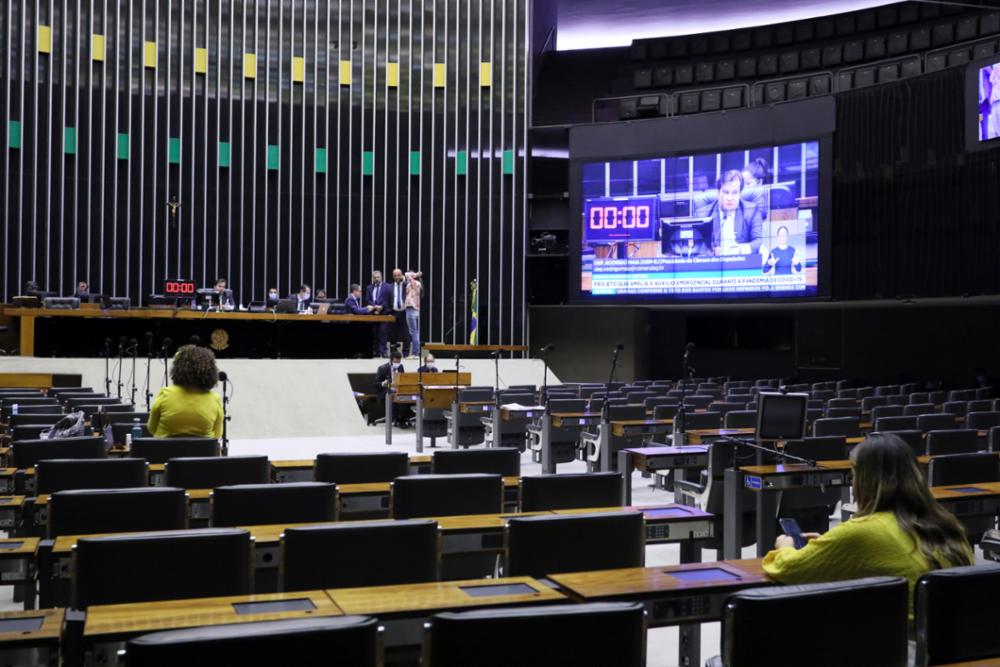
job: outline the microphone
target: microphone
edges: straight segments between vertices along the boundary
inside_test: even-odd
[[[218,377],[221,382],[227,382],[228,380],[228,376],[226,372],[220,370],[218,374]]]
[[[119,346],[119,354],[120,356],[124,354],[124,352],[128,339],[124,336],[123,335],[120,339]]]
[[[144,333],[148,352],[152,355],[154,348],[154,336],[152,332],[148,331]]]
[[[128,350],[133,354],[137,353],[138,347],[138,342],[136,338],[131,338],[129,342],[129,346]]]
[[[618,343],[615,347],[615,351],[616,353],[622,351],[624,348],[624,344],[620,343]]]
[[[690,357],[692,351],[695,347],[694,343],[688,342],[685,346],[685,351],[683,357],[685,364]]]
[[[169,350],[173,343],[170,338],[163,338],[161,345],[161,353],[165,356],[168,354]]]
[[[542,354],[547,353],[553,351],[555,348],[554,344],[550,343],[541,348],[540,351]]]
[[[495,359],[499,358],[501,354],[501,350],[496,350],[492,352],[489,355],[491,359]]]
[[[196,335],[192,335],[189,340],[190,345],[200,346],[201,342],[200,336]]]
[[[112,339],[109,337],[105,338],[103,352],[106,357],[111,357],[111,351]]]

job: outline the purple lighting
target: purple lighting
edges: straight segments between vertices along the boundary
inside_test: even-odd
[[[735,0],[615,0],[559,0],[557,50],[571,50],[627,46],[635,39],[707,33],[787,22],[895,4],[894,0]]]

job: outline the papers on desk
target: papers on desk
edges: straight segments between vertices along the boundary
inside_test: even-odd
[[[505,409],[517,411],[530,411],[537,410],[544,411],[546,406],[542,405],[533,405],[529,406],[516,403],[509,403],[500,405],[501,409]]]

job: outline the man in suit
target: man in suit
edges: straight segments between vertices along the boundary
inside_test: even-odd
[[[423,365],[418,368],[418,373],[436,373],[440,371],[435,364],[435,358],[433,354],[429,353],[425,356]]]
[[[301,284],[298,293],[290,297],[296,299],[297,303],[297,311],[302,312],[309,310],[311,302],[311,287],[307,284]]]
[[[712,247],[715,255],[729,255],[740,254],[747,255],[759,251],[763,235],[761,212],[757,207],[745,204],[742,199],[744,184],[742,173],[736,170],[731,170],[724,173],[717,182],[718,198],[709,213],[712,218]]]
[[[381,413],[384,417],[386,402],[389,398],[389,394],[395,375],[405,372],[402,363],[402,357],[399,352],[393,351],[388,362],[379,366],[376,372],[375,383],[379,398],[378,403],[382,408]],[[412,411],[405,405],[394,406],[393,414],[394,418],[394,425],[405,428],[412,417]]]
[[[359,284],[351,284],[350,289],[350,293],[345,302],[346,309],[349,314],[358,314],[360,315],[371,314],[374,309],[372,305],[363,305],[361,300],[362,298],[362,291]]]
[[[386,311],[391,303],[390,291],[383,282],[381,271],[372,271],[372,282],[366,287],[364,304],[372,307],[372,314],[381,314]],[[386,357],[390,323],[383,322],[378,325],[376,336],[376,356]]]
[[[77,286],[74,296],[78,298],[83,302],[87,301],[90,297],[89,284],[85,281],[80,281]]]
[[[391,314],[395,320],[392,326],[391,341],[395,344],[401,344],[403,350],[410,346],[411,340],[407,320],[407,304],[408,282],[414,274],[409,273],[405,274],[401,269],[397,268],[393,270],[393,281],[388,290],[388,307],[383,310],[386,314]]]

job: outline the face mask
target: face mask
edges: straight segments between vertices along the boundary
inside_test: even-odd
[[[268,297],[271,299],[276,299],[278,295],[277,294],[276,292],[269,292]]]

